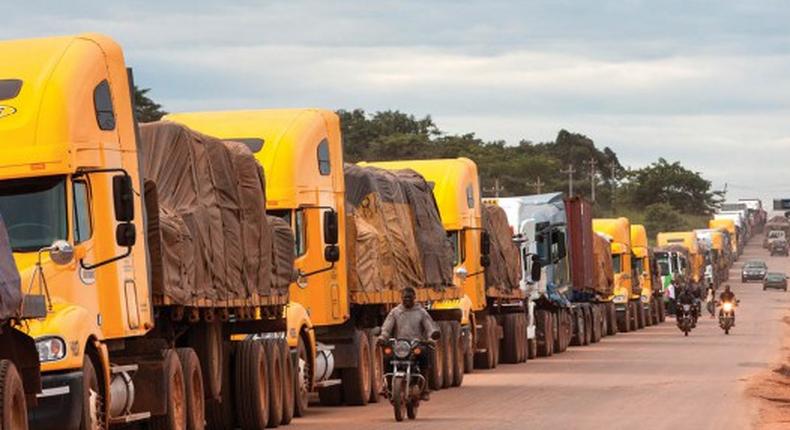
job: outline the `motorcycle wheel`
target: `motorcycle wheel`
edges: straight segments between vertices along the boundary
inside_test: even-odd
[[[417,400],[414,400],[409,402],[406,406],[406,410],[408,419],[412,420],[416,419],[418,411],[419,405]]]
[[[404,406],[403,377],[397,377],[393,378],[392,385],[392,396],[391,403],[392,401],[393,410],[396,421],[401,422],[404,418],[403,412]]]
[[[689,332],[690,331],[684,330],[684,336],[688,336]]]
[[[725,329],[725,335],[728,335],[729,333],[729,329],[727,329],[729,328]]]

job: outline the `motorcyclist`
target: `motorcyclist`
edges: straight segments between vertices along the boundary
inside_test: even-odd
[[[696,307],[697,299],[693,293],[691,288],[687,286],[687,287],[681,289],[681,291],[677,299],[677,303],[681,306],[678,306],[677,316],[680,317],[681,315],[681,307],[686,304],[691,305],[691,312],[692,320],[695,321],[697,317],[697,312]]]
[[[401,304],[392,309],[387,316],[381,328],[381,333],[378,339],[378,344],[385,344],[390,338],[416,340],[431,344],[441,336],[440,331],[428,312],[421,305],[416,303],[416,291],[411,287],[407,287],[402,290],[401,296],[402,300]],[[430,374],[433,356],[431,348],[426,348],[425,352],[418,357],[418,364],[421,371],[424,375]],[[422,396],[423,400],[429,400],[429,390],[426,383]]]
[[[731,290],[730,285],[726,285],[724,291],[720,295],[719,300],[721,304],[728,303],[732,303],[733,305],[732,315],[735,316],[735,307],[736,301],[735,294]],[[733,324],[734,327],[734,321]]]

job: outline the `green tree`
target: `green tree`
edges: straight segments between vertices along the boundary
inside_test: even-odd
[[[628,183],[624,190],[628,200],[633,207],[645,207],[653,203],[667,203],[682,213],[698,215],[710,214],[722,200],[722,193],[711,190],[711,182],[704,179],[699,172],[695,172],[685,168],[677,161],[670,163],[663,158],[659,158],[657,162],[643,168],[629,172],[628,177]]]
[[[167,112],[163,110],[161,105],[153,101],[148,95],[150,89],[148,88],[141,89],[134,85],[134,96],[135,116],[138,122],[143,123],[157,121],[161,119]]]
[[[667,203],[654,203],[645,208],[645,227],[648,237],[654,237],[659,233],[663,231],[684,231],[689,227],[681,214],[671,205]]]

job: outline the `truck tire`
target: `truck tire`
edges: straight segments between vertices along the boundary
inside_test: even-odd
[[[500,344],[499,339],[499,325],[495,317],[489,314],[488,318],[492,333],[493,361],[493,367],[496,368],[500,362],[501,356],[501,351],[499,347]]]
[[[269,417],[267,427],[272,428],[276,428],[281,424],[283,417],[285,389],[283,385],[283,370],[282,353],[279,344],[279,339],[263,339],[263,343],[266,360],[268,367],[268,377],[267,384],[269,388]]]
[[[464,373],[472,373],[475,366],[474,362],[475,350],[476,341],[474,335],[473,337],[473,332],[470,327],[467,337],[463,339],[464,355]]]
[[[297,381],[295,369],[288,344],[284,339],[279,339],[278,344],[280,350],[283,369],[283,409],[281,421],[281,425],[289,425],[294,416],[295,404],[295,388]]]
[[[234,381],[233,386],[235,393],[235,408],[237,424],[244,430],[261,430],[268,425],[271,412],[270,390],[271,376],[264,344],[258,340],[249,339],[237,343],[235,352]]]
[[[454,362],[454,377],[451,385],[454,387],[458,387],[462,385],[464,377],[464,362],[465,358],[464,351],[464,340],[461,334],[461,328],[460,323],[456,321],[452,321],[450,324],[453,335],[454,357],[453,364]]]
[[[608,302],[604,304],[606,309],[605,314],[607,321],[607,335],[612,336],[617,334],[618,330],[618,320],[617,315],[616,308],[613,302]]]
[[[657,322],[657,313],[656,302],[651,296],[650,298],[646,313],[646,326],[654,326]]]
[[[367,404],[370,396],[370,385],[371,381],[370,368],[372,361],[370,351],[370,346],[366,332],[357,329],[355,343],[357,347],[358,366],[353,368],[348,368],[342,369],[341,376],[343,388],[343,396],[347,405],[354,406],[363,406]]]
[[[481,316],[482,326],[478,332],[480,335],[481,348],[486,350],[483,352],[475,353],[475,367],[482,369],[492,369],[496,367],[496,363],[495,338],[495,329],[491,323],[492,319],[487,316]]]
[[[0,360],[0,430],[28,430],[28,420],[25,394],[23,383],[15,365],[9,360]]]
[[[449,388],[452,384],[454,377],[455,363],[454,365],[455,347],[452,337],[452,329],[451,329],[448,321],[440,321],[439,325],[441,329],[442,335],[440,340],[442,343],[444,354],[443,356],[444,364],[443,368],[444,372],[442,380],[442,388]]]
[[[518,336],[519,338],[518,322],[515,314],[504,314],[502,319],[503,337],[501,340],[501,348],[502,354],[501,359],[501,363],[514,364],[518,362]]]
[[[443,377],[445,373],[443,369],[444,363],[444,358],[443,343],[440,339],[436,344],[432,356],[432,361],[431,372],[429,376],[429,388],[432,390],[441,390],[443,385]]]
[[[224,342],[221,351],[222,357],[222,378],[220,395],[218,399],[213,399],[207,398],[205,404],[205,416],[208,430],[222,430],[236,427],[236,414],[233,395],[235,394],[231,383],[235,372],[232,368],[236,351],[236,345],[240,342]]]
[[[572,340],[573,323],[572,320],[572,311],[567,309],[560,309],[553,314],[557,321],[556,325],[557,329],[555,336],[553,349],[554,353],[561,353],[566,351]]]
[[[584,344],[585,322],[582,309],[581,307],[577,307],[572,309],[574,326],[573,332],[572,343],[570,343],[574,346],[583,346]]]
[[[202,366],[203,384],[204,389],[207,399],[214,399],[219,400],[223,379],[224,359],[226,358],[224,352],[224,339],[222,327],[222,323],[218,320],[210,322],[204,322],[193,325],[190,329],[187,336],[187,346],[193,348]]]
[[[186,430],[203,430],[205,426],[205,395],[203,387],[203,378],[201,364],[197,355],[192,348],[177,348],[176,350],[184,375],[184,380],[186,408]]]
[[[599,310],[595,305],[591,305],[589,309],[590,309],[591,328],[591,343],[598,343],[601,339],[601,318]]]
[[[518,361],[521,363],[526,362],[528,354],[527,324],[526,315],[522,313],[518,313],[517,319],[519,324],[519,357]]]
[[[99,387],[99,382],[96,369],[93,362],[86,353],[84,357],[82,370],[83,374],[83,408],[80,427],[81,430],[89,430],[98,429],[103,430],[109,427],[107,418],[104,414],[105,406],[105,397],[103,396]],[[92,414],[91,409],[97,412]]]
[[[589,306],[585,306],[583,309],[585,321],[585,346],[592,344],[593,329],[593,325],[592,310]]]
[[[551,314],[549,311],[540,309],[536,311],[537,349],[537,355],[541,357],[547,357],[553,355],[553,334]]]
[[[629,332],[631,327],[631,308],[630,303],[626,303],[624,307],[624,312],[616,312],[617,324],[617,328],[618,332]]]
[[[644,329],[647,325],[647,313],[644,306],[644,302],[642,304],[641,299],[635,303],[638,309],[638,325],[639,329]]]
[[[371,390],[370,392],[369,403],[378,403],[383,389],[384,378],[383,361],[383,349],[377,344],[376,337],[369,330],[368,337],[370,343],[371,359]]]
[[[311,390],[312,380],[312,361],[306,344],[304,335],[300,335],[297,344],[297,356],[298,361],[295,367],[295,372],[297,381],[295,388],[294,416],[299,417],[304,416],[309,406],[309,395]]]
[[[660,299],[658,303],[659,307],[659,323],[661,323],[665,322],[666,318],[666,305],[663,299],[664,298]]]
[[[163,364],[164,365],[166,402],[166,414],[152,417],[149,426],[151,430],[187,429],[187,395],[185,389],[185,379],[182,367],[177,352],[172,349],[167,349],[165,353]],[[94,427],[86,427],[91,430]]]

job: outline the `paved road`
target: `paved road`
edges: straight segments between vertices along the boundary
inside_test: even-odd
[[[416,422],[395,423],[389,405],[385,403],[359,408],[311,408],[307,417],[295,420],[291,429],[353,430],[386,428],[479,429],[672,429],[749,429],[754,416],[754,405],[743,392],[748,377],[769,366],[778,356],[783,324],[780,319],[790,306],[790,293],[773,291],[763,292],[759,283],[740,284],[740,263],[751,258],[765,258],[770,269],[790,272],[790,257],[770,257],[759,247],[760,237],[754,239],[732,271],[732,286],[741,302],[736,326],[730,336],[725,336],[715,321],[704,318],[689,337],[684,337],[669,318],[664,324],[639,331],[606,338],[599,344],[581,348],[577,347],[551,358],[534,360],[518,365],[503,365],[492,371],[479,371],[466,377],[463,387],[434,393],[431,401],[422,406]]]

